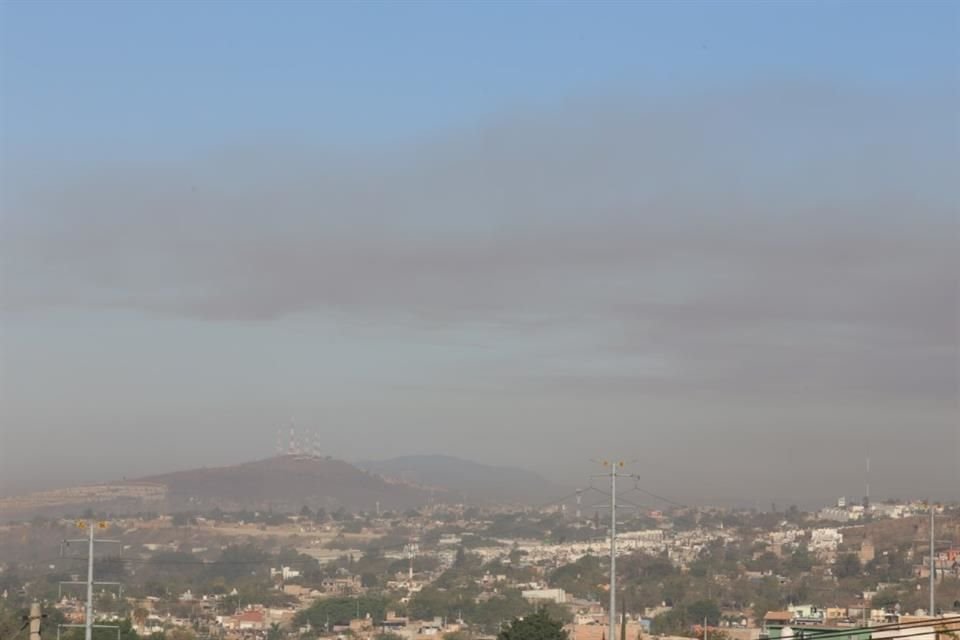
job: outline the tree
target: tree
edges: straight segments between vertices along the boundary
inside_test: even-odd
[[[514,618],[498,635],[498,640],[567,640],[568,634],[563,628],[563,624],[559,621],[553,619],[542,609],[523,618]]]
[[[471,621],[476,623],[480,630],[486,633],[494,633],[499,630],[503,621],[507,621],[530,613],[530,604],[523,599],[520,591],[516,589],[506,589],[502,594],[492,597],[480,604],[472,611],[468,608],[465,614]],[[553,616],[549,610],[541,609],[548,617],[559,620],[558,616]],[[457,602],[457,611],[459,614],[461,603]]]
[[[385,616],[386,602],[383,598],[369,596],[362,596],[357,598],[347,597],[336,597],[319,600],[309,608],[298,612],[294,619],[294,624],[301,627],[308,621],[313,628],[325,628],[327,623],[347,623],[358,615],[362,618],[369,614],[372,619],[381,619]]]
[[[787,521],[796,524],[800,524],[805,520],[805,514],[795,505],[791,505],[788,509],[785,515]]]
[[[769,611],[775,610],[779,608],[780,602],[769,596],[765,596],[757,600],[754,604],[752,608],[755,623],[759,626],[763,624],[765,615]]]
[[[555,570],[550,578],[551,584],[564,590],[578,598],[587,598],[596,594],[599,585],[604,584],[607,580],[607,575],[605,569],[601,564],[600,559],[592,555],[586,555],[573,563],[562,566]]]
[[[912,577],[912,565],[908,558],[910,543],[899,545],[897,549],[878,554],[873,561],[869,562],[864,568],[872,577],[881,582],[895,582]]]
[[[788,569],[793,573],[798,573],[809,572],[813,566],[813,558],[805,545],[801,545],[791,555],[787,563]]]
[[[118,623],[119,629],[119,640],[139,640],[140,637],[134,628],[132,622],[128,619],[123,619]],[[104,621],[107,625],[112,623]]]
[[[896,605],[901,600],[899,595],[894,589],[886,589],[879,592],[871,599],[871,606],[875,608],[887,608]]]
[[[696,623],[702,623],[705,618],[708,625],[716,626],[719,624],[721,612],[717,603],[711,600],[702,600],[691,603],[686,607],[688,619]]]
[[[777,572],[779,568],[780,560],[775,554],[769,551],[766,551],[750,564],[756,570],[767,572]]]
[[[96,566],[97,572],[97,579],[105,581],[122,581],[127,575],[127,570],[126,565],[123,559],[115,555],[98,558]]]
[[[861,573],[861,566],[859,558],[855,554],[849,553],[842,556],[838,559],[834,568],[834,575],[840,579],[857,576]]]
[[[548,614],[551,618],[567,624],[573,621],[574,615],[570,608],[566,606],[552,602],[547,602],[539,607]]]
[[[364,525],[362,521],[358,520],[349,520],[344,522],[341,528],[342,532],[349,534],[359,534],[363,532]]]
[[[149,616],[149,611],[140,605],[133,610],[131,617],[139,633],[143,633],[144,626]]]
[[[271,623],[270,627],[267,633],[266,640],[279,640],[283,637],[283,633],[278,623]]]
[[[663,581],[661,591],[663,600],[672,606],[682,601],[687,593],[688,587],[688,579],[684,576],[671,576]]]
[[[660,635],[680,635],[686,632],[688,628],[687,622],[685,618],[685,612],[682,608],[678,607],[655,616],[650,627],[653,634]]]
[[[666,556],[655,556],[641,552],[637,552],[617,561],[619,572],[625,579],[637,578],[660,579],[678,573],[673,565]]]
[[[448,590],[442,590],[429,585],[413,595],[408,604],[408,614],[415,619],[429,619],[435,617],[449,616],[456,611],[457,602],[453,593]]]
[[[172,515],[172,524],[177,527],[196,524],[196,519],[194,515],[190,513],[179,512]]]
[[[96,610],[101,612],[106,611],[114,612],[115,607],[116,596],[113,592],[105,591],[100,593],[97,597],[94,605]]]
[[[210,578],[222,577],[229,581],[233,581],[256,572],[264,573],[269,563],[269,555],[252,543],[244,545],[230,545],[223,550],[217,562],[210,565],[208,571]]]
[[[7,638],[13,638],[19,633],[24,624],[23,617],[28,612],[18,610],[7,605],[5,600],[0,600],[0,637]]]

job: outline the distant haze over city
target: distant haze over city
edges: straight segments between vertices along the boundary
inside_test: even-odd
[[[137,3],[17,3],[2,7],[2,176],[0,184],[0,495],[259,460],[275,454],[278,429],[315,433],[319,452],[353,463],[432,453],[535,472],[561,488],[584,486],[601,459],[624,459],[643,487],[684,503],[806,507],[861,496],[945,499],[960,497],[960,299],[957,5],[859,4],[656,3],[449,3],[291,3],[272,15],[267,4],[177,3],[139,12]]]

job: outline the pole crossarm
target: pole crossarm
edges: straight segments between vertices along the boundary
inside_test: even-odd
[[[84,628],[89,629],[91,634],[93,629],[112,629],[116,631],[118,640],[121,636],[121,627],[117,625],[109,625],[95,624],[91,625],[81,624],[59,624],[57,628],[57,638],[60,639],[60,631],[64,628]]]
[[[119,625],[111,625],[93,624],[91,628],[103,628],[120,629]],[[87,626],[84,624],[61,624],[58,626],[65,628],[84,628]]]

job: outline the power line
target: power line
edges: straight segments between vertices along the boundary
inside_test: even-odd
[[[23,631],[27,629],[29,625],[29,621],[22,626],[20,628],[15,634],[8,639],[10,640],[14,640],[21,635]]]
[[[588,491],[597,493],[604,497],[609,498],[611,494],[607,491],[589,485],[563,497],[547,502],[532,506],[531,509],[538,510],[555,505],[559,505]],[[653,509],[652,505],[634,502],[623,498],[622,496],[618,496],[618,502],[631,506],[638,510]],[[680,507],[685,507],[685,505],[670,501],[666,498],[635,488],[637,490]]]
[[[823,633],[816,633],[816,627],[809,628],[815,632],[811,634],[805,634],[802,628],[792,635],[782,636],[778,640],[820,640],[824,638],[835,638],[855,636],[864,631],[868,631],[871,635],[878,630],[882,630],[879,625],[875,627],[851,627],[847,629]],[[928,621],[924,621],[920,624],[908,623],[895,627],[899,630],[906,627],[909,631],[921,626],[934,627],[932,631],[926,629],[915,633],[899,634],[885,637],[881,640],[900,640],[914,637],[936,635],[947,632],[952,634],[956,629],[938,631],[934,625],[944,624],[944,619],[936,619]]]
[[[315,559],[311,560],[281,560],[275,557],[258,560],[157,560],[153,558],[135,558],[115,556],[104,556],[100,559],[125,564],[130,564],[160,566],[244,566],[267,565],[279,563],[289,566],[311,566],[320,561]],[[406,545],[392,545],[388,547],[382,547],[378,549],[402,549]],[[81,560],[85,558],[69,558],[73,560]],[[349,555],[344,549],[344,556]],[[395,558],[396,561],[404,558]],[[49,561],[54,560],[50,557]]]
[[[960,623],[960,616],[952,616],[938,619],[914,621],[906,623],[887,623],[880,625],[865,627],[852,627],[819,633],[814,636],[817,640],[848,636],[858,630],[868,629],[872,632],[876,631],[891,630],[910,630],[914,628],[928,626],[935,624],[952,624],[954,621]],[[783,636],[778,640],[790,640],[793,638],[803,638],[802,634],[793,636]],[[895,637],[902,637],[900,636],[892,636],[883,640],[894,640]],[[806,628],[816,630],[816,627],[808,627]],[[811,636],[805,636],[810,640]]]
[[[187,559],[181,560],[169,559],[158,559],[157,556],[134,558],[126,556],[110,555],[101,557],[101,559],[116,563],[161,566],[192,566],[243,565],[267,565],[277,563],[281,563],[287,566],[310,566],[319,561],[315,559],[309,560],[282,560],[274,556],[256,560],[219,560]],[[381,546],[375,545],[367,549],[387,550],[404,549],[410,542],[403,542]],[[84,557],[66,557],[62,556],[57,559],[84,560]],[[352,551],[345,549],[343,555],[348,555],[347,551]],[[338,551],[336,548],[331,551]]]
[[[547,502],[534,505],[530,508],[534,510],[540,510],[546,507],[561,504],[584,493],[588,491],[593,491],[609,497],[609,494],[591,485],[588,485],[560,498],[553,499]]]
[[[635,475],[633,475],[635,482],[633,490],[640,492],[671,505],[681,508],[686,508],[687,505],[685,505],[670,499],[646,490],[638,486],[636,481],[640,479]]]

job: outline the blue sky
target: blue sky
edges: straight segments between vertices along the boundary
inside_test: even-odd
[[[586,461],[615,447],[636,449],[652,475],[669,474],[680,459],[701,471],[650,489],[688,499],[808,501],[858,489],[861,479],[844,461],[870,441],[879,490],[908,495],[958,485],[960,464],[957,404],[956,250],[960,9],[956,3],[685,2],[681,3],[5,2],[2,6],[2,63],[3,447],[24,452],[0,465],[0,490],[257,458],[271,452],[275,429],[290,421],[323,431],[331,454],[354,460],[436,452],[532,467],[573,484],[586,473]],[[787,439],[823,464],[806,485],[765,478]],[[24,463],[52,437],[75,441],[77,456],[40,477]],[[933,466],[913,443],[917,439],[936,445]]]
[[[953,43],[958,20],[956,3],[806,3],[795,2],[621,3],[473,3],[200,2],[168,3],[5,2],[4,77],[6,135],[17,150],[78,145],[128,154],[173,152],[261,133],[343,144],[378,143],[474,123],[518,107],[530,108],[600,92],[622,92],[646,96],[695,94],[715,88],[789,75],[877,89],[939,93],[957,74],[957,53]]]

